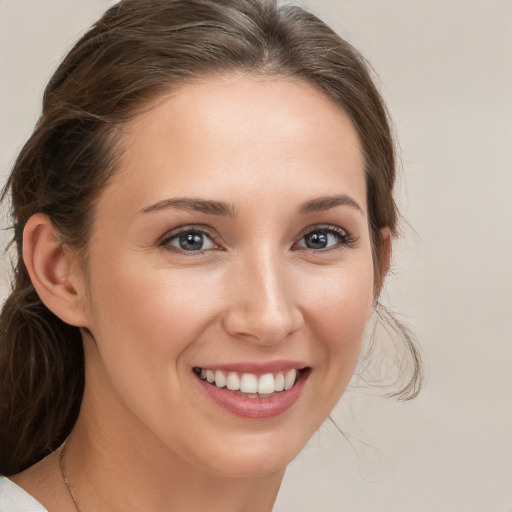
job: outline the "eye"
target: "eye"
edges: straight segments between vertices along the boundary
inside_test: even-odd
[[[163,246],[170,246],[183,251],[192,252],[202,251],[215,248],[216,246],[212,240],[205,232],[198,230],[186,230],[174,234],[166,238],[162,243]]]
[[[319,251],[331,249],[341,245],[347,245],[352,241],[346,231],[340,228],[330,227],[321,227],[310,231],[305,234],[298,243],[297,246],[302,247],[316,251]]]

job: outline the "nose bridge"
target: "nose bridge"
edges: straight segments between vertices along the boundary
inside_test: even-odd
[[[258,248],[248,252],[238,261],[233,278],[235,282],[233,288],[232,300],[226,318],[226,328],[231,334],[248,336],[266,344],[274,344],[284,339],[301,325],[302,318],[295,302],[291,272],[286,263],[285,258],[274,245],[261,243]]]

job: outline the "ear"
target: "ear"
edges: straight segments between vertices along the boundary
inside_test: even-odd
[[[375,275],[374,296],[372,309],[371,307],[370,317],[373,313],[378,302],[378,300],[385,278],[390,266],[392,251],[392,242],[391,231],[389,227],[380,228],[380,233],[382,241],[381,244],[381,248],[379,254],[375,254],[375,258],[380,258],[380,276]]]
[[[23,259],[33,285],[43,303],[57,316],[66,323],[84,328],[88,325],[85,304],[85,292],[78,254],[71,248],[62,244],[59,239],[50,218],[45,214],[39,213],[32,216],[26,224],[23,235]]]
[[[381,234],[382,242],[381,261],[382,283],[384,278],[388,272],[390,266],[392,251],[392,242],[391,231],[389,227],[385,227],[380,230]]]

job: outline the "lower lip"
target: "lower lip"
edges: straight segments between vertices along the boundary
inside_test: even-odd
[[[225,387],[219,388],[201,379],[197,378],[203,389],[213,401],[226,410],[240,417],[255,419],[264,419],[276,417],[283,413],[293,406],[300,396],[310,371],[304,371],[291,389],[275,393],[273,396],[261,398],[250,398],[238,395]]]

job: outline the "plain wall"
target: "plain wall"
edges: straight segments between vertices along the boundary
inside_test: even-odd
[[[398,194],[403,213],[412,228],[404,227],[405,240],[395,245],[394,273],[387,285],[386,300],[414,330],[421,345],[427,369],[427,383],[419,399],[405,404],[379,397],[370,389],[355,389],[346,393],[333,415],[348,441],[328,421],[289,468],[276,507],[277,512],[343,511],[360,512],[512,512],[512,269],[512,1],[506,0],[319,0],[304,2],[365,54],[380,77],[381,87],[397,129],[404,175]],[[78,35],[112,2],[105,0],[0,0],[0,170],[2,182],[38,116],[43,88],[53,69]],[[5,297],[7,286],[5,276],[0,281],[0,291]]]

